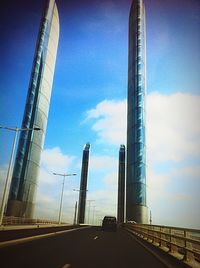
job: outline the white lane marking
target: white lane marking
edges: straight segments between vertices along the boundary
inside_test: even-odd
[[[95,239],[94,240],[98,239],[98,236],[97,236],[93,238]]]
[[[69,268],[71,265],[70,264],[66,264],[61,268]]]

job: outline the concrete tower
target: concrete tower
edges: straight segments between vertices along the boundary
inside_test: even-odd
[[[124,215],[125,197],[125,145],[121,145],[120,147],[119,154],[119,161],[118,178],[118,202],[117,219],[118,223],[123,223],[124,221]]]
[[[83,152],[82,163],[81,178],[79,194],[79,198],[78,213],[78,223],[84,223],[85,219],[85,211],[86,201],[87,185],[88,169],[89,159],[89,155],[90,145],[91,144],[87,143],[84,148]]]
[[[31,218],[33,217],[35,197],[36,192],[38,175],[40,164],[40,160],[44,142],[49,109],[55,65],[57,50],[59,35],[59,18],[55,0],[46,0],[45,7],[41,22],[38,37],[33,64],[29,85],[26,103],[22,125],[22,128],[31,128],[38,127],[42,130],[33,132],[31,131],[22,131],[20,137],[15,162],[6,214],[13,216]]]
[[[128,104],[127,127],[127,170],[126,193],[126,219],[129,221],[135,221],[138,223],[147,223],[146,189],[146,160],[145,137],[145,105],[146,83],[146,35],[145,12],[144,4],[142,0],[133,0],[130,12],[129,23],[129,39],[128,72]]]

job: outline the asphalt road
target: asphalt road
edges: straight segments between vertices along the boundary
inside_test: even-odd
[[[38,268],[100,268],[144,268],[148,267],[157,268],[165,268],[167,267],[163,264],[150,253],[143,248],[140,244],[136,242],[132,236],[125,231],[120,229],[116,232],[103,232],[100,227],[93,227],[85,229],[79,230],[50,237],[32,241],[25,243],[0,249],[0,267],[3,268],[24,268],[22,267],[31,268],[31,267]]]

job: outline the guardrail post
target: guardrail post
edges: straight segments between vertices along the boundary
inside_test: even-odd
[[[160,230],[161,230],[161,237],[160,242],[161,240],[160,247],[163,251],[168,252],[169,251],[169,247],[168,249],[166,241],[163,240],[166,240],[166,233],[164,228],[164,231],[162,226]]]
[[[170,244],[170,248],[169,252],[172,253],[174,252],[174,248],[172,243],[174,242],[172,236],[172,230],[170,227],[169,232],[169,238]]]
[[[187,232],[188,231],[184,230],[184,234],[185,246],[185,254],[184,261],[188,264],[193,267],[195,267],[195,263],[196,263],[193,251],[193,248],[192,243],[187,241]]]
[[[162,238],[161,235],[161,227],[159,227],[159,246],[160,248],[162,244],[161,241],[162,241],[161,238]]]
[[[160,234],[157,226],[153,226],[154,232],[154,237],[155,235],[153,242],[154,245],[156,246],[160,246],[160,241],[159,236]]]
[[[154,230],[154,226],[150,225],[151,232],[152,238],[151,242],[154,243],[155,240],[154,235],[155,237]]]
[[[170,227],[170,249],[169,254],[181,260],[182,258],[183,260],[183,258],[179,252],[178,250],[178,246],[176,245],[177,241],[176,243],[176,238],[174,238],[172,237],[173,233],[172,234],[172,230]]]
[[[147,228],[144,228],[148,231],[146,231],[147,235],[146,233],[147,241],[150,241],[150,231],[147,225]]]
[[[160,227],[160,245],[161,249],[164,245],[163,244],[163,239],[162,241],[163,236],[162,231],[162,227]]]

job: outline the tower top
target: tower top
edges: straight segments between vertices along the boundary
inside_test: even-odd
[[[125,145],[123,144],[120,145],[120,150],[125,150]]]
[[[90,143],[88,141],[84,146],[84,150],[89,150],[90,148]]]

